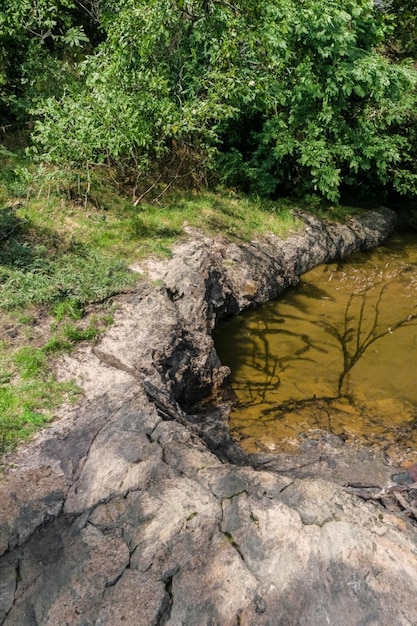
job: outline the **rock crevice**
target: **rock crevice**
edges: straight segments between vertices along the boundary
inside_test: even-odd
[[[192,230],[169,262],[149,266],[151,280],[121,302],[114,325],[98,345],[63,358],[60,376],[76,378],[86,393],[76,408],[64,409],[51,427],[8,459],[9,465],[0,482],[0,622],[6,626],[66,624],[70,626],[247,625],[321,626],[326,623],[348,626],[362,623],[384,625],[416,623],[417,610],[417,533],[412,525],[371,501],[365,502],[340,487],[346,476],[359,483],[363,468],[372,468],[378,484],[386,482],[393,470],[366,450],[355,467],[342,444],[329,436],[315,456],[304,459],[263,456],[249,459],[231,438],[227,426],[227,412],[223,406],[201,406],[200,401],[220,387],[228,373],[217,357],[211,334],[218,320],[275,298],[314,265],[377,245],[393,230],[395,218],[389,210],[379,210],[337,226],[304,215],[305,228],[284,241],[272,236],[239,245]]]

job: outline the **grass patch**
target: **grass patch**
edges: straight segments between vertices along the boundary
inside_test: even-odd
[[[84,306],[104,299],[133,285],[137,278],[133,273],[128,271],[126,263],[118,259],[107,257],[84,245],[72,244],[66,252],[48,250],[39,246],[25,245],[17,241],[7,241],[0,252],[0,309],[7,310],[20,309],[33,305],[49,305],[61,318],[69,312],[75,317],[80,317]]]
[[[80,328],[76,326],[71,324],[64,325],[64,331],[65,335],[69,341],[73,344],[79,342],[86,341],[90,341],[94,339],[99,335],[100,331],[98,327],[92,324],[85,328]]]
[[[174,208],[177,213],[177,219],[186,221],[188,225],[202,228],[212,234],[221,234],[232,239],[247,241],[258,235],[262,235],[270,232],[284,237],[300,228],[301,222],[292,211],[295,207],[285,200],[275,201],[253,197],[245,197],[230,191],[223,190],[216,193],[190,193],[172,199]]]
[[[25,333],[27,329],[23,319],[13,329],[17,334],[13,339],[0,341],[0,454],[10,451],[17,442],[30,436],[51,419],[54,409],[64,402],[71,402],[78,398],[82,391],[72,383],[61,383],[56,380],[51,366],[53,357],[61,353],[70,351],[80,342],[93,340],[106,328],[111,318],[107,315],[92,317],[86,326],[84,320],[71,321],[67,318],[61,321],[52,320],[46,329],[38,336],[27,337]],[[24,345],[14,350],[14,344],[19,337]],[[33,317],[29,318],[33,326]],[[38,344],[46,339],[45,343]],[[11,326],[6,324],[6,328]]]
[[[2,331],[6,336],[9,330],[11,337],[0,340],[0,455],[9,452],[20,441],[26,439],[49,421],[53,415],[53,410],[64,402],[73,402],[82,392],[72,383],[62,383],[58,382],[52,372],[45,347],[36,347],[34,337],[27,337],[25,319],[16,321],[1,315]],[[26,317],[33,325],[33,317]],[[15,343],[19,343],[20,347],[16,348]]]
[[[73,383],[60,383],[52,379],[47,381],[29,380],[12,385],[0,384],[0,453],[3,454],[13,449],[17,442],[26,439],[51,419],[52,411],[65,401],[73,401],[78,397],[80,392]]]
[[[45,357],[43,351],[29,345],[30,346],[25,346],[15,352],[13,356],[13,360],[17,368],[18,373],[23,380],[31,379],[36,377],[45,369],[46,363]]]
[[[45,344],[42,348],[42,353],[47,355],[60,353],[63,352],[69,352],[73,347],[73,343],[61,336],[53,335]]]

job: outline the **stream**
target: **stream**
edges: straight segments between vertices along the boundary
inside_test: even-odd
[[[232,433],[246,452],[297,452],[303,439],[328,431],[349,443],[372,446],[388,451],[394,457],[396,451],[414,457],[417,450],[417,383],[416,374],[417,352],[417,234],[396,234],[383,245],[369,253],[358,253],[343,262],[322,265],[303,275],[298,285],[288,291],[276,301],[222,322],[215,334],[216,349],[222,362],[231,368],[229,381],[234,397],[229,426]]]

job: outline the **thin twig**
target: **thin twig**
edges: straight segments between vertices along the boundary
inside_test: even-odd
[[[161,178],[162,176],[162,172],[146,191],[145,191],[134,201],[133,206],[136,207],[147,194],[154,188]]]

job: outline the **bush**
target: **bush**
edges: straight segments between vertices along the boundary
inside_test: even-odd
[[[379,52],[388,34],[386,20],[371,0],[266,0],[234,0],[115,0],[103,3],[98,28],[106,36],[77,66],[77,80],[69,81],[59,94],[37,99],[33,114],[37,117],[34,138],[42,158],[57,162],[83,163],[86,168],[96,163],[128,164],[140,174],[157,169],[179,178],[200,169],[200,180],[212,178],[263,194],[275,194],[299,189],[300,193],[317,193],[335,202],[343,185],[393,186],[403,193],[417,193],[417,181],[413,143],[408,128],[414,119],[416,74],[411,65],[392,63]]]

